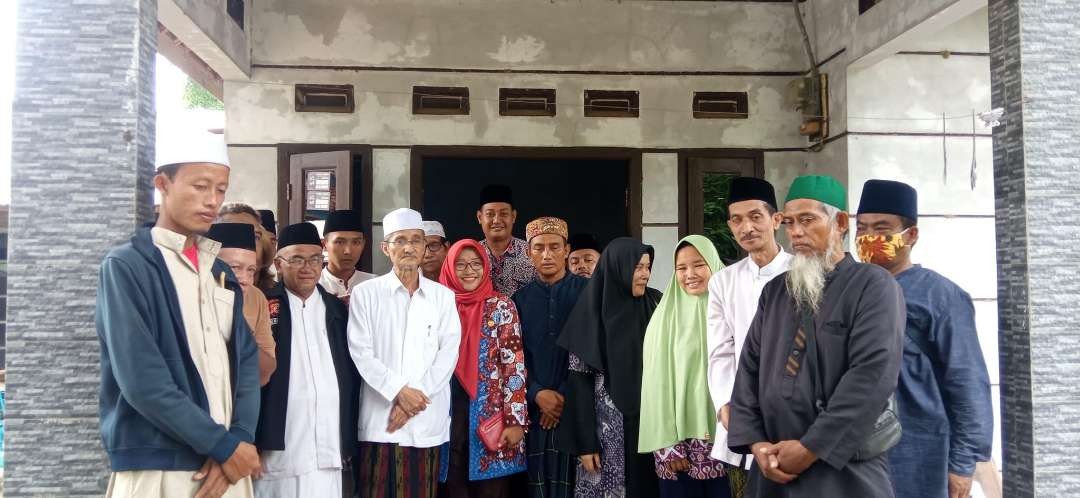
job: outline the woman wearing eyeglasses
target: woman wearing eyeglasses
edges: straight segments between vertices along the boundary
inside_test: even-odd
[[[451,498],[497,498],[509,496],[510,476],[525,471],[524,433],[528,423],[526,396],[526,376],[520,324],[516,307],[509,298],[494,291],[490,274],[490,266],[482,246],[474,240],[464,239],[450,247],[438,281],[455,293],[457,309],[461,319],[461,337],[458,359],[451,385],[451,425],[449,473],[446,486]]]

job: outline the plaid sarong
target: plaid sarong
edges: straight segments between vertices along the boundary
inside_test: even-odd
[[[527,435],[527,466],[529,498],[569,498],[574,495],[576,460],[573,456],[557,450],[555,432],[542,429],[537,425],[533,425]]]

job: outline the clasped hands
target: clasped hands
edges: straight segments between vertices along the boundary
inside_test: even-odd
[[[399,392],[394,399],[388,422],[387,432],[392,433],[398,430],[402,427],[412,418],[427,408],[431,401],[423,392],[417,389],[405,385]]]
[[[249,476],[256,479],[262,476],[262,468],[260,458],[255,446],[246,442],[241,442],[226,462],[220,464],[212,459],[207,459],[201,469],[193,476],[193,480],[204,481],[193,498],[219,498],[226,492],[231,485]]]
[[[777,443],[761,442],[754,444],[751,448],[758,468],[767,479],[780,484],[785,484],[795,479],[817,460],[817,456],[797,440],[785,440]]]

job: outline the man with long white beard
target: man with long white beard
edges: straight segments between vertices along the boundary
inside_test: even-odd
[[[877,266],[858,263],[844,251],[844,240],[849,228],[845,190],[835,179],[825,176],[802,176],[792,182],[784,209],[783,220],[794,254],[789,272],[765,285],[739,361],[731,405],[728,444],[733,451],[754,456],[746,497],[830,497],[893,498],[887,462],[887,451],[899,438],[890,396],[896,388],[901,359],[905,315],[902,291],[888,272]]]

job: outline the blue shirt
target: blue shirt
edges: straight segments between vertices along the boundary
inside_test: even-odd
[[[975,327],[974,308],[970,296],[954,283],[934,271],[916,265],[896,276],[906,299],[907,319],[902,363],[897,390],[898,413],[903,430],[901,441],[890,453],[890,469],[897,498],[948,498],[947,473],[971,477],[977,462],[990,459],[993,436],[993,418],[989,378]]]
[[[568,363],[568,352],[555,344],[568,317],[588,279],[567,272],[566,277],[551,285],[545,284],[537,278],[528,283],[512,296],[518,310],[522,331],[528,384],[527,395],[530,417],[535,425],[540,421],[540,411],[535,404],[535,396],[540,390],[551,389],[561,392],[567,375]]]

